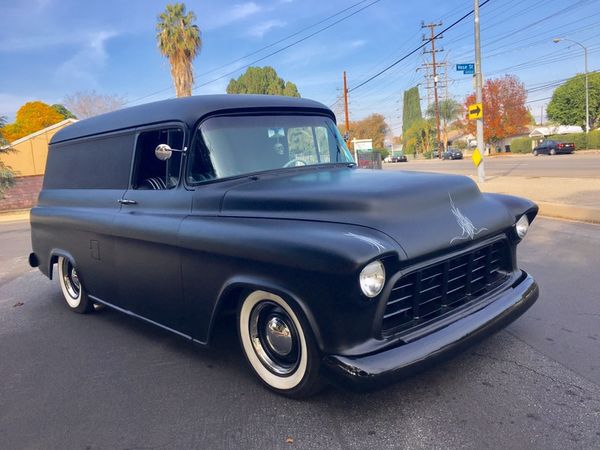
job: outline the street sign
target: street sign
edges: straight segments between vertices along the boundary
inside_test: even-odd
[[[456,64],[456,70],[458,71],[462,71],[464,75],[465,74],[474,74],[475,67],[475,63],[465,63],[463,64]]]
[[[472,156],[472,160],[476,168],[477,168],[482,161],[482,157],[477,147],[475,149]]]
[[[476,104],[469,105],[468,108],[468,119],[471,120],[477,120],[482,118],[483,114],[483,107],[481,103],[474,103]]]

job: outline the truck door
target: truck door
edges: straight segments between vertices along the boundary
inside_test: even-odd
[[[119,298],[123,308],[139,316],[185,335],[190,334],[185,319],[188,313],[182,292],[181,273],[181,255],[178,237],[178,230],[183,220],[191,211],[192,193],[183,188],[180,174],[184,155],[180,152],[173,152],[171,158],[165,161],[158,159],[155,155],[155,149],[160,144],[167,144],[173,149],[184,149],[185,127],[177,124],[164,124],[156,127],[139,129],[137,133],[132,173],[130,184],[121,201],[121,208],[114,225],[114,235],[117,266]]]

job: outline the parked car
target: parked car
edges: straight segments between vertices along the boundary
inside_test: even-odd
[[[534,148],[532,152],[534,156],[538,156],[538,154],[547,154],[554,155],[562,153],[567,154],[573,153],[575,151],[575,147],[574,143],[565,143],[554,140],[543,140],[538,146]]]
[[[442,154],[442,159],[446,160],[463,159],[463,153],[459,150],[451,148],[449,148],[444,152]]]
[[[270,96],[218,95],[174,99],[120,110],[77,122],[57,132],[50,142],[45,176],[38,204],[31,212],[32,251],[28,262],[49,277],[57,276],[68,309],[78,313],[94,312],[94,303],[107,306],[160,327],[201,346],[209,346],[222,316],[232,315],[246,361],[259,379],[271,390],[292,397],[304,397],[318,391],[323,377],[336,384],[360,389],[381,386],[458,351],[514,321],[536,301],[539,289],[533,278],[517,266],[516,249],[539,210],[531,201],[505,195],[482,193],[470,178],[454,175],[365,170],[357,168],[337,128],[334,113],[324,105],[305,99]]]
[[[407,162],[407,158],[406,155],[402,154],[403,155],[391,156],[390,158],[390,162],[394,163],[403,162]]]

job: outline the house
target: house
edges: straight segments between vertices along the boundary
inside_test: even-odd
[[[41,189],[48,151],[48,144],[55,133],[76,121],[75,119],[66,119],[62,121],[14,141],[9,145],[15,150],[0,155],[0,160],[13,171],[16,177],[16,184],[4,194],[4,198],[0,199],[0,210],[22,209],[31,208],[37,201],[38,194]]]

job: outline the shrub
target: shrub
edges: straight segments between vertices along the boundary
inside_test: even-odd
[[[511,152],[516,153],[530,153],[532,150],[531,139],[527,137],[520,138],[516,138],[512,140],[510,144]]]
[[[552,135],[547,138],[563,142],[574,142],[576,150],[587,149],[600,149],[600,130],[592,130],[589,134],[581,133],[575,133],[559,135]]]

